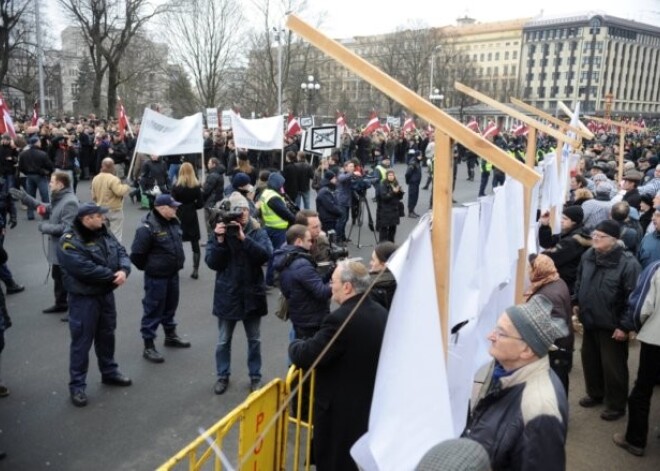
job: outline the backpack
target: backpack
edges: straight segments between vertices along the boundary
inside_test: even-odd
[[[629,296],[626,305],[626,310],[624,318],[624,325],[629,329],[639,332],[642,326],[641,317],[641,310],[649,290],[651,282],[656,272],[660,266],[660,261],[655,261],[644,269],[639,276],[635,287]]]
[[[288,299],[284,295],[281,290],[278,290],[277,306],[274,312],[275,316],[283,321],[287,321],[289,319],[289,315],[288,310],[289,306]],[[289,267],[294,260],[298,258],[305,258],[309,260],[316,267],[316,263],[311,256],[312,255],[297,252],[293,252],[288,254],[285,261],[284,268]],[[277,277],[277,284],[279,284],[279,277]]]

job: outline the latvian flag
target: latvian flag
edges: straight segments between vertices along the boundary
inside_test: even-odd
[[[302,132],[302,129],[297,119],[293,115],[293,113],[289,112],[287,120],[287,128],[286,137],[292,137]]]
[[[16,138],[16,134],[14,126],[13,121],[10,114],[9,109],[4,99],[2,94],[0,92],[0,134],[8,134],[14,139]]]
[[[477,133],[479,133],[481,132],[479,126],[478,121],[477,123],[476,117],[472,116],[467,124],[467,127],[473,131]]]
[[[363,130],[362,132],[365,134],[370,134],[379,129],[380,127],[380,121],[379,121],[377,113],[373,110],[370,116],[369,120],[366,126]]]

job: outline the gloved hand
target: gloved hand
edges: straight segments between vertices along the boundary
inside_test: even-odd
[[[47,207],[41,204],[37,206],[36,211],[41,217],[45,217],[47,213]]]
[[[11,217],[9,222],[9,226],[11,230],[17,226],[17,219],[15,217]]]
[[[17,200],[18,201],[22,201],[25,196],[27,195],[25,191],[24,190],[15,188],[12,188],[8,190],[13,199]]]

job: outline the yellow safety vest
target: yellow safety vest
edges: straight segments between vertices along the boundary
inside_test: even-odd
[[[379,165],[376,166],[376,171],[377,169],[380,175],[380,181],[381,181],[385,180],[386,174],[388,169],[387,169],[383,166],[379,164]]]
[[[272,198],[278,198],[285,202],[284,198],[272,189],[268,188],[262,192],[260,199],[262,204],[260,206],[262,218],[266,227],[273,229],[288,229],[288,221],[283,219],[272,210],[268,203]]]

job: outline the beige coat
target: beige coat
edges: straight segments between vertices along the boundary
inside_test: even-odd
[[[123,184],[117,176],[109,173],[100,173],[93,178],[91,186],[91,192],[92,200],[99,205],[114,211],[121,210],[123,206],[123,198],[131,189],[129,185]]]
[[[657,311],[660,311],[660,270],[657,270],[652,278],[649,290],[642,306],[640,315],[640,319],[643,324],[641,329],[637,335],[637,339],[645,343],[660,346],[660,313]]]

